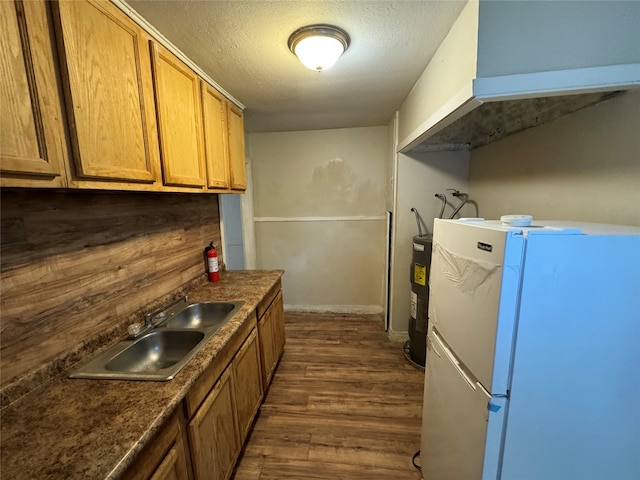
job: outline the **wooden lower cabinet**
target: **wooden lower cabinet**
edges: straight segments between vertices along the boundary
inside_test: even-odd
[[[285,338],[284,327],[283,301],[282,292],[278,292],[271,304],[259,320],[258,324],[260,344],[263,382],[265,389],[270,383],[275,372],[276,367],[284,349]]]
[[[183,431],[179,415],[175,413],[154,439],[141,453],[136,461],[130,466],[122,477],[126,480],[189,480],[188,467],[185,451]]]
[[[284,351],[284,347],[286,342],[284,317],[283,298],[281,291],[278,296],[274,302],[274,313],[273,313],[276,318],[274,322],[275,323],[274,340],[276,344],[276,350],[278,353],[278,358],[280,358]]]
[[[256,322],[257,316],[255,311],[241,328],[241,333],[229,343],[193,386],[185,398],[182,416],[174,415],[158,436],[143,452],[137,461],[122,478],[129,480],[229,480],[263,399],[265,389],[263,359],[269,362],[267,377],[270,381],[283,349],[284,333],[282,294],[278,283],[259,305],[257,311],[262,313],[260,324]]]
[[[259,347],[257,339],[256,328],[253,328],[246,339],[189,422],[188,433],[194,477],[197,480],[225,480],[230,477],[254,418],[260,406],[263,396]]]
[[[227,369],[222,375],[213,389],[205,399],[202,405],[188,425],[188,433],[195,480],[224,480],[230,477],[236,459],[241,447],[238,430],[231,369]]]
[[[263,396],[261,368],[259,346],[255,328],[249,336],[243,346],[237,354],[233,363],[234,384],[236,401],[236,409],[241,443],[244,443],[252,424],[254,418],[260,406]]]
[[[184,458],[184,451],[182,442],[174,444],[161,463],[153,474],[150,480],[188,480],[188,475],[186,465]]]

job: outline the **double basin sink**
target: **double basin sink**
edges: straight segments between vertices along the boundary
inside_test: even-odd
[[[244,302],[240,301],[226,302],[207,302],[189,303],[188,296],[165,309],[148,316],[145,326],[138,331],[130,329],[131,337],[116,344],[71,374],[70,378],[114,379],[168,381],[172,379],[213,335],[232,317]]]

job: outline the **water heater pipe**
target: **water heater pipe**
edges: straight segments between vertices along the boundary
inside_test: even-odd
[[[421,227],[419,214],[417,210],[417,209],[412,207],[411,210],[415,215],[416,222],[418,230],[418,235],[421,236],[422,236],[422,231]]]
[[[442,202],[442,204],[440,212],[438,218],[441,219],[443,218],[444,208],[445,210],[446,204],[446,196],[445,194],[437,193],[436,192],[435,197],[439,198]]]
[[[453,191],[452,195],[455,197],[462,198],[461,202],[458,206],[453,212],[450,216],[449,219],[453,219],[455,216],[467,202],[468,200],[468,194],[463,192],[461,192],[455,189],[447,189]]]

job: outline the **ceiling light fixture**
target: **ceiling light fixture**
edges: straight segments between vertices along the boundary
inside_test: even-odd
[[[347,49],[350,43],[350,37],[345,31],[335,26],[322,24],[316,24],[303,27],[292,33],[288,40],[289,49],[298,57],[302,64],[308,68],[319,72],[327,69],[334,65],[339,58]]]

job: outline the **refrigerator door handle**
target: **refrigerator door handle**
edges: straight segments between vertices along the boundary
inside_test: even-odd
[[[431,333],[433,337],[434,341],[453,365],[457,371],[473,391],[477,390],[479,384],[475,378],[471,375],[463,365],[446,345],[434,328]]]

